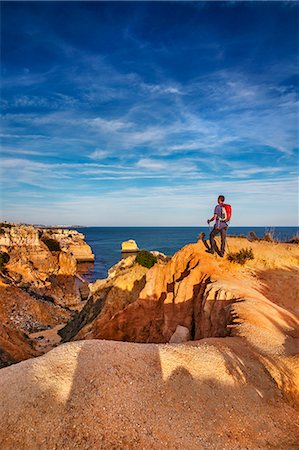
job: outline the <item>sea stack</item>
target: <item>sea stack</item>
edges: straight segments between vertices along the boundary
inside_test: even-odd
[[[130,240],[122,242],[122,253],[135,253],[139,251],[139,249],[135,241],[133,240]]]

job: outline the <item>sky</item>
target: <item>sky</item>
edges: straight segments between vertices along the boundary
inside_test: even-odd
[[[212,214],[219,194],[223,194],[233,209],[232,226],[298,226],[298,28],[299,4],[295,2],[54,2],[1,1],[1,220],[52,225],[126,226],[201,226]]]

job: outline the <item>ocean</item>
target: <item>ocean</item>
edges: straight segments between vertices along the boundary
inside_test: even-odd
[[[121,259],[121,242],[131,239],[134,239],[140,249],[153,250],[157,250],[165,254],[170,256],[188,243],[196,242],[199,232],[204,231],[208,237],[209,233],[209,227],[84,227],[76,229],[85,235],[86,241],[91,247],[95,257],[95,264],[82,264],[80,273],[90,282],[107,277],[108,269],[115,264]],[[230,227],[227,235],[247,235],[249,231],[254,231],[258,237],[264,236],[265,232],[269,231],[270,227]],[[271,229],[274,233],[275,238],[279,240],[287,240],[299,232],[298,227],[276,227]]]

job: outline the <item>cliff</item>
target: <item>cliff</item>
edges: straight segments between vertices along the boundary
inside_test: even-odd
[[[244,266],[207,254],[202,243],[188,245],[175,254],[169,261],[161,259],[152,269],[147,270],[136,264],[134,257],[111,271],[113,277],[95,284],[91,289],[92,295],[79,315],[74,318],[59,332],[64,342],[73,339],[109,339],[136,342],[168,343],[180,325],[187,329],[192,340],[216,337],[242,337],[245,344],[250,346],[263,361],[265,368],[275,379],[286,395],[295,400],[298,393],[298,384],[294,382],[298,373],[297,361],[293,360],[299,341],[298,298],[299,274],[298,270],[299,250],[298,245],[280,244],[265,242],[249,242],[243,239],[232,238],[228,241],[232,253],[245,246],[253,251],[254,259],[249,261]],[[282,365],[284,377],[276,364]],[[275,365],[270,361],[275,357]]]
[[[85,238],[83,234],[75,230],[48,228],[40,228],[32,226],[3,224],[0,224],[0,247],[1,251],[17,246],[22,247],[40,247],[42,242],[53,244],[57,243],[59,250],[73,255],[77,262],[93,262],[95,258],[89,245],[84,240]]]
[[[40,354],[36,349],[36,342],[28,337],[32,333],[47,329],[68,321],[76,311],[80,310],[83,305],[80,290],[80,281],[76,278],[77,266],[77,261],[93,257],[90,247],[84,241],[84,236],[76,231],[66,230],[41,229],[36,227],[4,224],[6,226],[0,226],[0,248],[1,260],[0,283],[0,318],[2,323],[0,333],[0,366],[5,365]]]
[[[3,403],[0,413],[1,437],[0,448],[40,448],[44,446],[70,448],[162,448],[198,449],[213,448],[270,448],[295,449],[298,441],[298,422],[299,365],[298,360],[299,326],[298,314],[299,246],[266,242],[249,242],[245,239],[228,238],[230,252],[236,252],[243,248],[251,249],[254,257],[243,265],[206,253],[202,242],[187,245],[170,259],[160,256],[150,270],[138,264],[133,255],[111,268],[107,279],[98,281],[90,286],[91,295],[82,310],[75,314],[59,332],[64,343],[41,357],[33,358],[0,371],[0,393]],[[11,387],[14,383],[20,387],[17,391]]]

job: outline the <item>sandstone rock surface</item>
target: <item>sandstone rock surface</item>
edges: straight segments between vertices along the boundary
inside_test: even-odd
[[[242,266],[205,253],[205,249],[202,243],[188,245],[175,254],[168,262],[160,261],[150,269],[144,269],[143,273],[138,272],[140,267],[133,259],[127,267],[114,271],[112,279],[103,280],[86,305],[83,320],[74,319],[59,331],[64,341],[72,339],[109,339],[134,342],[168,343],[179,325],[188,329],[191,340],[219,337],[242,336],[244,343],[254,349],[265,367],[283,390],[285,395],[294,400],[298,394],[298,383],[294,381],[298,375],[298,362],[296,349],[299,336],[299,323],[297,311],[299,247],[285,244],[275,244],[264,242],[247,243],[253,248],[255,259]],[[230,239],[230,248],[238,250],[245,242],[241,239]],[[285,282],[283,298],[279,282],[282,275]],[[113,301],[109,301],[110,292],[114,292]],[[130,279],[130,284],[126,283],[125,279]],[[271,362],[274,356],[275,363]]]
[[[298,349],[299,343],[299,323],[298,314],[299,246],[266,242],[248,242],[243,239],[229,239],[230,251],[239,251],[245,245],[253,250],[254,259],[242,266],[206,253],[203,243],[186,245],[169,260],[161,259],[149,270],[136,263],[134,256],[112,268],[107,279],[100,280],[90,287],[90,295],[83,309],[58,332],[66,342],[72,338],[77,341],[61,345],[43,356],[31,359],[0,371],[0,425],[3,432],[0,438],[0,448],[55,448],[194,449],[244,448],[265,449],[295,449],[298,443],[299,371]],[[191,340],[184,344],[169,344],[181,327]],[[36,357],[37,351],[22,342],[21,351]],[[13,337],[16,343],[20,336]]]
[[[171,343],[181,343],[189,341],[191,336],[190,337],[190,332],[188,328],[180,325],[179,324],[176,328],[175,332],[174,332],[169,341]]]
[[[50,229],[42,229],[31,226],[5,224],[4,228],[0,226],[0,251],[8,254],[9,260],[5,265],[0,277],[0,318],[2,325],[0,332],[0,366],[36,355],[41,353],[35,351],[35,342],[29,338],[29,334],[44,329],[50,328],[66,322],[73,316],[70,308],[77,310],[82,308],[80,288],[80,284],[75,276],[77,269],[77,261],[70,249],[71,244],[84,250],[86,246],[91,251],[89,246],[83,242],[84,236],[75,231],[67,230],[56,230],[54,234]],[[54,241],[56,250],[50,248]]]
[[[61,249],[71,253],[73,255],[77,262],[93,262],[95,258],[90,246],[85,242],[85,238],[84,234],[79,232],[75,230],[63,229],[43,229],[43,235],[55,240],[59,243]]]
[[[295,449],[298,442],[298,414],[292,405],[285,401],[272,378],[256,360],[250,348],[244,351],[242,338],[213,338],[190,344],[161,345],[92,340],[65,344],[40,357],[26,361],[0,371],[0,424],[1,428],[0,447],[4,449],[76,448],[169,449],[266,449],[271,448],[288,450]]]
[[[122,252],[127,253],[133,252],[138,252],[139,250],[139,249],[135,241],[133,240],[130,240],[122,242]]]

